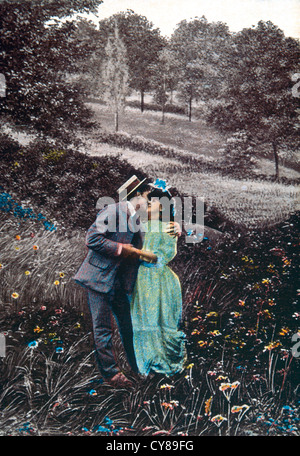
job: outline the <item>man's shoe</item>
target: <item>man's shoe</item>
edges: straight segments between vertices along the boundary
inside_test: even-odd
[[[107,381],[108,384],[115,387],[120,388],[133,387],[133,384],[123,373],[119,372]]]

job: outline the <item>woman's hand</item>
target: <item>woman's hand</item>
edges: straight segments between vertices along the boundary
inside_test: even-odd
[[[170,236],[175,237],[176,237],[181,235],[181,230],[180,226],[178,222],[169,222],[167,226],[166,227],[164,232],[168,233]]]

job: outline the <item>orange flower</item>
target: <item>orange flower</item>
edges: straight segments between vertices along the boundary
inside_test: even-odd
[[[21,240],[21,236],[20,235],[16,235],[16,240]]]
[[[12,296],[13,299],[17,299],[19,296],[19,294],[15,292],[13,292],[11,296]]]
[[[211,414],[211,408],[213,396],[211,396],[205,403],[205,414],[206,416],[210,416]]]
[[[33,247],[33,251],[34,249],[35,251],[39,249],[40,248],[36,245],[34,245]]]

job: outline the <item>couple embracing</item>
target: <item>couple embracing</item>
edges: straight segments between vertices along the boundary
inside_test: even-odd
[[[87,232],[86,241],[88,252],[74,279],[77,283],[86,288],[88,305],[92,317],[96,359],[99,370],[104,380],[112,386],[123,387],[132,385],[131,381],[121,372],[113,352],[112,339],[112,313],[115,317],[128,362],[133,372],[145,376],[155,373],[171,376],[183,370],[186,355],[185,346],[185,335],[180,329],[182,306],[181,286],[178,277],[167,265],[176,255],[179,225],[173,221],[174,211],[173,199],[165,184],[161,186],[161,182],[150,184],[133,176],[119,188],[119,202],[108,205],[100,210],[95,221]]]

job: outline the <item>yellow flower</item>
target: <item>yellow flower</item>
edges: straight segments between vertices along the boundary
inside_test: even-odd
[[[198,340],[198,344],[201,346],[199,347],[203,347],[207,345],[207,342],[202,340],[201,340],[199,342]]]
[[[60,278],[62,278],[66,275],[62,272],[59,273]]]
[[[220,377],[219,375],[217,379],[216,377],[216,381],[223,380],[227,380],[228,378],[229,377],[225,376],[220,375]]]
[[[4,268],[3,267],[3,264],[0,264],[0,269]]]
[[[194,365],[194,363],[189,364],[186,368],[187,369],[191,369]]]
[[[25,276],[26,274],[27,276],[31,274],[32,273],[28,270],[26,270],[25,272]]]
[[[280,341],[273,341],[275,342],[271,342],[269,345],[265,346],[263,351],[267,351],[266,350],[270,351],[275,348],[277,348],[277,347],[282,345]]]
[[[229,383],[222,383],[219,388],[220,391],[224,391],[230,388],[231,386],[231,384]]]
[[[240,299],[238,304],[243,307],[244,305],[245,307],[245,301],[241,300]]]
[[[19,251],[20,249],[20,247],[19,246],[15,246],[15,250]]]
[[[42,329],[38,326],[36,326],[36,329],[35,327],[33,331],[37,333],[41,332],[44,330]]]
[[[208,334],[215,336],[221,335],[220,331],[218,330],[213,330],[215,331],[210,331]]]
[[[206,317],[218,316],[218,313],[216,312],[208,312],[210,313],[206,314]]]
[[[164,384],[160,386],[160,389],[166,389],[171,390],[169,389],[174,388],[174,386],[169,384]]]
[[[283,336],[289,333],[290,329],[286,327],[285,327],[283,328],[282,328],[280,332],[278,333]]]
[[[54,283],[54,285],[58,286],[60,284],[59,280],[55,280]]]
[[[17,292],[13,292],[11,296],[12,296],[12,298],[16,299],[20,296],[19,295]]]
[[[270,279],[266,278],[268,279],[263,279],[262,282],[263,284],[267,284],[270,283]]]

